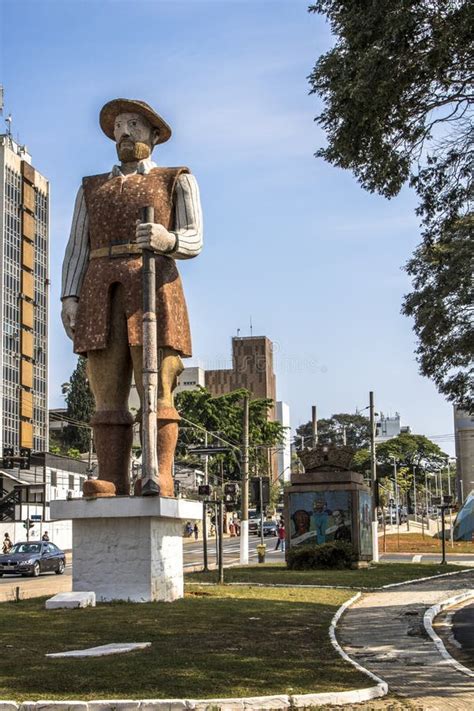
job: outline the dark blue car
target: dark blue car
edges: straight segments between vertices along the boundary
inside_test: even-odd
[[[7,554],[0,555],[0,577],[6,574],[12,574],[36,577],[45,572],[53,572],[59,575],[64,573],[66,561],[65,553],[54,544],[50,542],[34,541],[22,542],[14,544]]]

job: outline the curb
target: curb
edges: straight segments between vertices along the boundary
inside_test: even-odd
[[[374,674],[354,660],[345,652],[339,644],[336,637],[336,627],[341,617],[348,608],[362,596],[360,591],[342,605],[335,614],[331,622],[329,630],[330,641],[335,649],[344,660],[348,662],[358,670],[363,673],[376,682],[376,686],[354,692],[355,693],[364,692],[368,694],[358,700],[362,701],[370,700],[388,694],[388,684],[382,679]],[[350,699],[344,703],[356,702],[356,699]]]
[[[474,589],[449,598],[429,608],[424,614],[423,623],[426,631],[446,663],[451,665],[458,671],[470,677],[474,678],[474,671],[468,668],[463,665],[450,655],[441,639],[434,630],[432,624],[435,617],[445,609],[452,606],[469,599],[474,598]]]

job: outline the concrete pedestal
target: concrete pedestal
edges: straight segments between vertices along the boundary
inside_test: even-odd
[[[51,517],[57,519],[71,519],[73,530],[73,591],[94,591],[98,602],[103,601],[122,600],[136,602],[145,602],[157,600],[170,602],[183,596],[183,522],[201,518],[202,504],[198,502],[171,498],[114,497],[92,500],[51,501]]]

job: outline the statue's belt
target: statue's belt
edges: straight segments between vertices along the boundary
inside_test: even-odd
[[[94,259],[104,257],[110,257],[110,258],[128,255],[133,255],[142,254],[142,247],[133,243],[124,243],[122,244],[112,244],[108,246],[91,250],[89,255],[89,259]]]

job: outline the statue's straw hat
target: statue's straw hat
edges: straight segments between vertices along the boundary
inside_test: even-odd
[[[114,140],[114,125],[116,117],[122,113],[138,113],[146,117],[153,127],[159,131],[159,135],[154,143],[158,144],[166,142],[171,136],[172,132],[170,127],[159,114],[158,114],[146,103],[138,100],[118,98],[110,101],[105,104],[101,110],[99,120],[101,128],[108,137]]]

